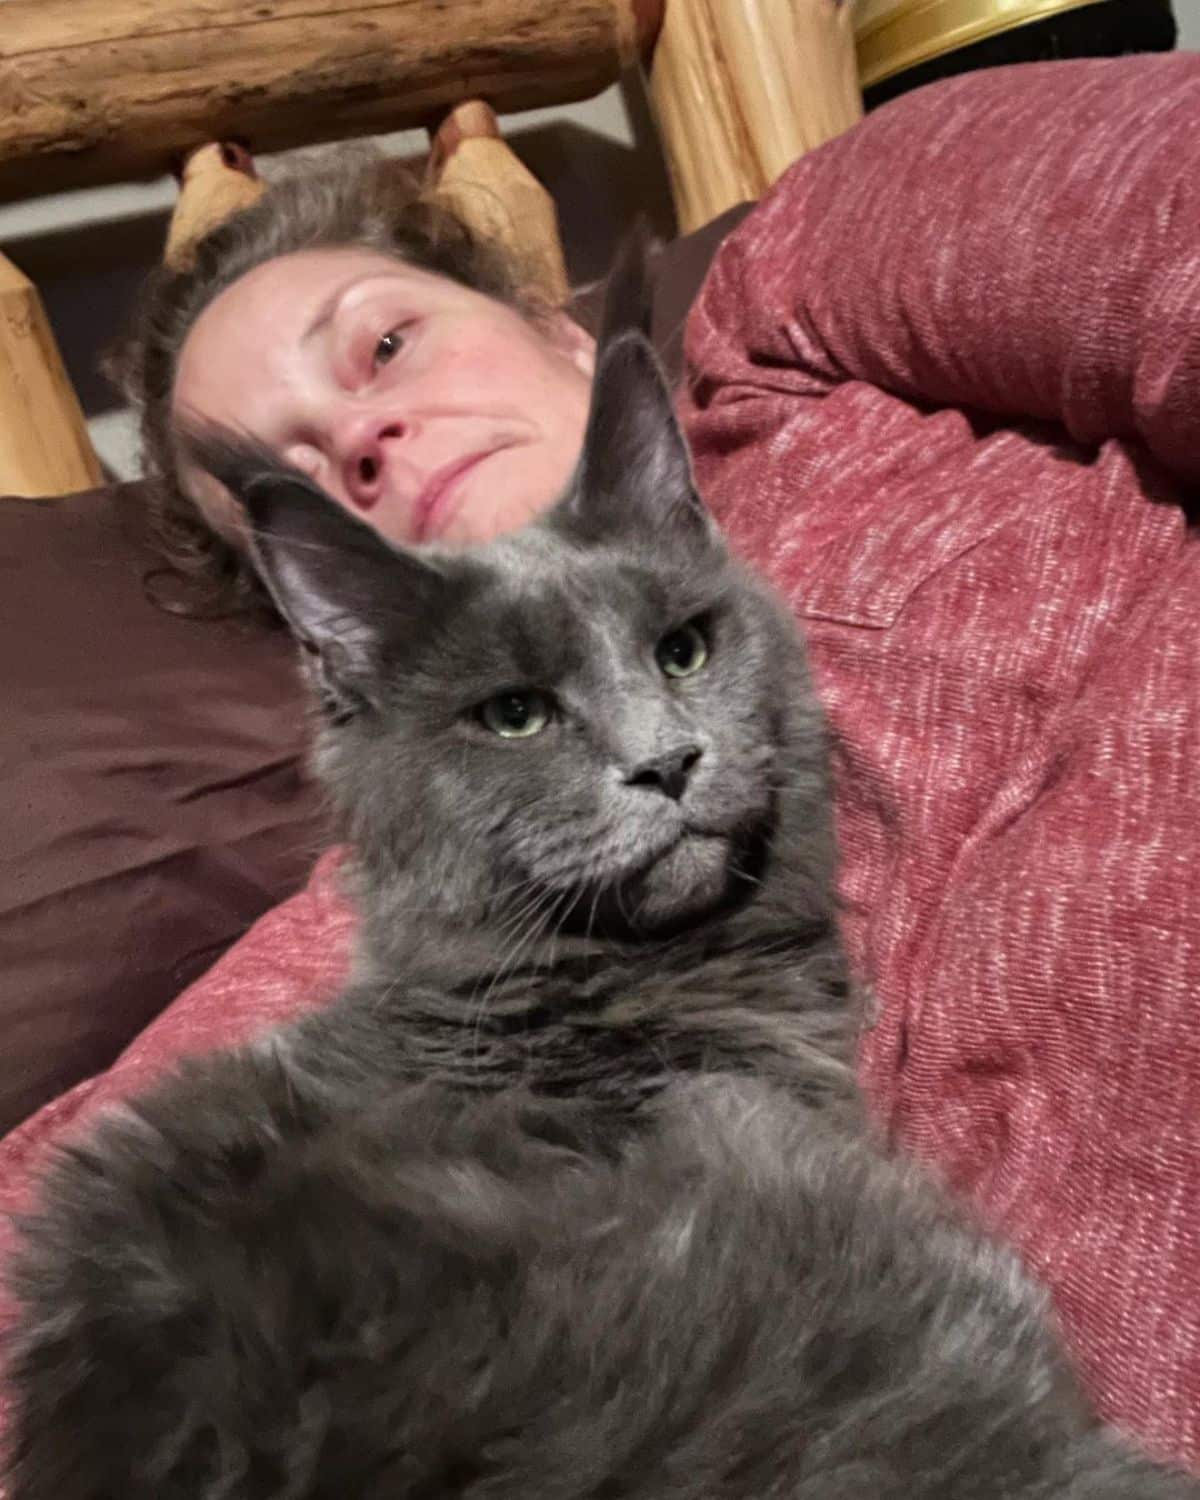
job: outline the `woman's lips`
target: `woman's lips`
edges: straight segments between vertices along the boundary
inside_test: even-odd
[[[437,536],[448,518],[447,511],[462,479],[479,464],[499,449],[491,449],[479,452],[444,466],[433,474],[417,498],[413,511],[413,540],[420,543]]]

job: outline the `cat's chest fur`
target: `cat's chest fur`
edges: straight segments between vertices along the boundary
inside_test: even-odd
[[[429,943],[407,965],[363,963],[361,976],[331,1012],[308,1021],[295,1036],[293,1057],[356,1089],[387,1089],[400,1082],[431,1081],[479,1094],[515,1089],[547,1097],[588,1101],[627,1112],[652,1099],[673,1079],[708,1074],[747,1075],[782,1084],[797,1098],[822,1109],[856,1104],[852,1061],[857,1025],[841,950],[831,924],[806,928],[793,918],[784,925],[755,921],[718,925],[711,932],[640,951],[561,939],[537,947],[522,961],[496,968],[466,942],[449,962],[450,946],[431,945],[436,959],[426,968]]]

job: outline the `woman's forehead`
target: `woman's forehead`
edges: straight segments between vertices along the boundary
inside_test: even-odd
[[[430,296],[474,296],[470,291],[438,275],[408,265],[384,253],[363,247],[329,247],[295,252],[275,258],[251,269],[222,291],[201,313],[184,343],[181,368],[190,356],[209,352],[213,344],[229,341],[250,343],[268,329],[276,341],[301,337],[339,294],[361,280],[378,278],[412,286]]]
[[[305,378],[305,347],[345,296],[353,296],[356,288],[391,284],[412,289],[427,303],[477,295],[435,274],[408,266],[381,252],[361,247],[311,249],[281,256],[253,268],[221,292],[201,313],[183,344],[177,366],[172,404],[177,414],[189,410],[214,420],[233,421],[268,436],[257,407],[276,404],[289,388]]]

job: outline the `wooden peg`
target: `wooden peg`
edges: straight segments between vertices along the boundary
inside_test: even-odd
[[[486,103],[472,99],[451,110],[433,136],[428,171],[432,191],[480,235],[499,241],[522,265],[531,287],[553,307],[562,306],[570,295],[554,199],[504,142],[495,114]]]
[[[0,254],[0,494],[44,498],[92,488],[103,482],[102,469],[90,441],[81,407],[68,378],[41,300],[31,281],[7,258]]]
[[[265,190],[265,184],[259,179],[250,153],[241,145],[231,142],[212,142],[198,148],[188,156],[182,168],[180,193],[169,227],[164,255],[167,264],[177,269],[185,269],[193,262],[196,242],[232,214],[253,204]]]
[[[840,0],[668,0],[649,68],[649,89],[669,169],[680,231],[689,233],[738,202],[757,199],[796,158],[858,122],[862,114],[850,3]]]

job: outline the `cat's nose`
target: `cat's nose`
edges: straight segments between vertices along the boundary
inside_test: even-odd
[[[625,776],[626,785],[645,787],[657,791],[677,802],[684,795],[691,772],[702,756],[701,747],[692,744],[677,747],[644,761]]]

